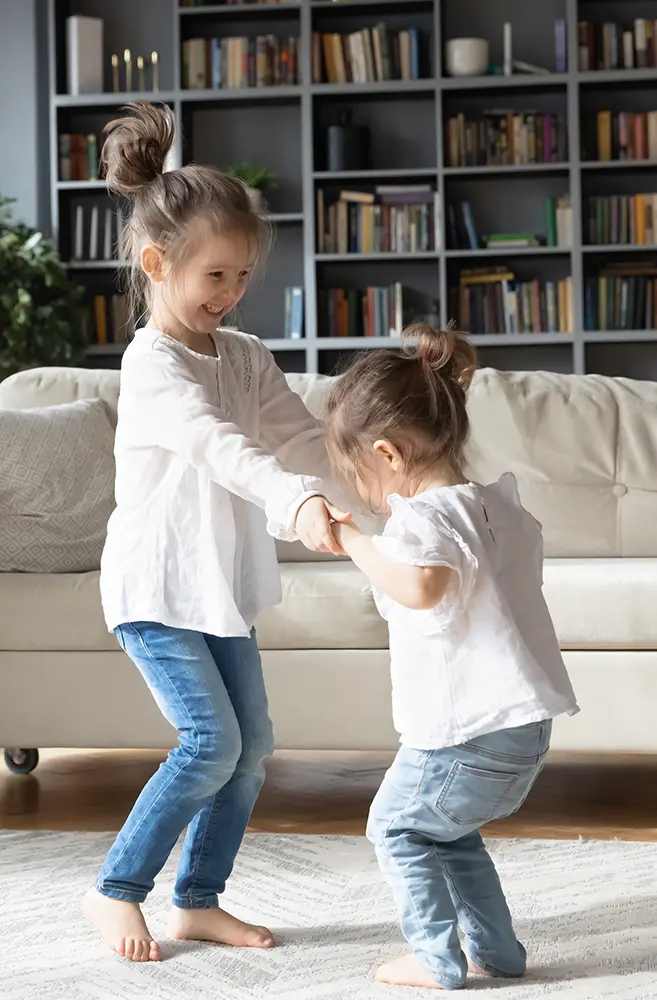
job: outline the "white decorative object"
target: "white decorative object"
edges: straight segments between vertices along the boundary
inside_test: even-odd
[[[69,95],[103,93],[103,20],[98,18],[75,15],[66,19],[67,39],[67,78]]]
[[[489,44],[486,39],[476,38],[456,38],[446,42],[446,62],[448,71],[451,76],[476,76],[486,74],[489,63]]]
[[[511,76],[513,72],[512,34],[512,26],[511,22],[504,22],[503,39],[504,61],[504,76]]]

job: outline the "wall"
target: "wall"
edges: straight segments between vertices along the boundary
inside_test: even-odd
[[[44,0],[0,0],[0,128],[0,194],[18,199],[14,208],[15,217],[32,225],[48,228],[48,145],[46,13]]]

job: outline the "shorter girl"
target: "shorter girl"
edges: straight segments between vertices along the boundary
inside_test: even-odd
[[[373,582],[378,609],[389,622],[394,721],[403,744],[372,805],[368,828],[382,871],[391,886],[412,954],[381,967],[377,978],[388,983],[448,989],[462,988],[469,970],[495,977],[519,977],[525,972],[526,951],[516,937],[498,875],[478,831],[484,823],[507,816],[520,808],[539,772],[549,745],[552,717],[579,711],[542,593],[542,535],[539,523],[522,507],[512,473],[487,487],[468,481],[461,470],[468,429],[466,394],[476,365],[473,347],[455,334],[417,325],[404,332],[404,350],[368,352],[348,370],[332,392],[327,415],[327,442],[334,467],[374,509],[391,512],[383,536],[365,537],[353,524],[336,524],[333,530],[343,549]]]

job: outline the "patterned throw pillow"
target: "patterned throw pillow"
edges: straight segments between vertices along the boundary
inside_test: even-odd
[[[113,430],[102,400],[84,400],[69,404],[26,410],[0,410],[0,572],[60,573],[98,570],[109,516],[114,506],[114,485]]]

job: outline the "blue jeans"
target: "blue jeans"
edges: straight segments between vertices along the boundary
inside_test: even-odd
[[[465,984],[468,963],[459,939],[459,930],[469,959],[493,976],[521,976],[526,968],[526,951],[515,935],[509,911],[495,867],[477,829],[485,823],[510,815],[520,807],[541,769],[550,741],[551,720],[480,736],[463,745],[430,751],[401,747],[371,806],[367,835],[374,845],[380,867],[392,890],[400,916],[402,932],[420,962],[442,988],[457,989]]]
[[[126,623],[115,630],[118,641],[140,671],[165,718],[178,730],[179,742],[142,791],[108,855],[95,885],[99,892],[114,899],[143,902],[183,829],[187,829],[173,896],[174,905],[187,910],[218,907],[217,895],[223,892],[265,776],[264,762],[273,751],[273,736],[256,636],[221,638],[153,623]]]

